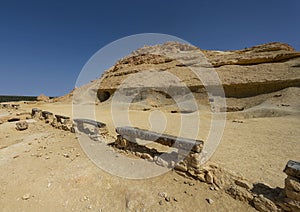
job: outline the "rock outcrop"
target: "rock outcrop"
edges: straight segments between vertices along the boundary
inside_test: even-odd
[[[169,73],[175,76],[196,95],[200,95],[206,92],[203,84],[191,69],[204,70],[215,70],[219,77],[225,92],[226,97],[231,97],[235,98],[248,97],[274,92],[290,87],[300,87],[300,52],[296,52],[291,46],[281,43],[270,43],[240,50],[226,51],[202,50],[188,44],[184,44],[173,42],[169,42],[161,45],[147,46],[135,51],[126,57],[120,60],[112,67],[103,73],[102,77],[80,88],[76,89],[62,99],[71,98],[75,92],[80,92],[80,96],[91,95],[95,93],[99,101],[103,102],[109,99],[128,77],[147,71],[161,73]],[[176,91],[176,86],[171,79],[166,78],[163,83],[158,85],[162,87],[172,87],[172,91],[180,92],[180,88]],[[152,83],[156,79],[149,79],[146,84],[141,83],[137,78],[131,86],[142,86],[151,88]],[[153,87],[158,87],[156,82]],[[142,77],[147,79],[146,75]],[[159,74],[157,78],[161,77]]]
[[[43,94],[42,94],[38,96],[37,99],[38,101],[47,102],[51,99],[47,96]]]

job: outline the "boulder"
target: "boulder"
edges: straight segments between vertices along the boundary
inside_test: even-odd
[[[285,168],[284,171],[288,176],[291,176],[295,178],[300,179],[300,163],[295,161],[289,160],[291,161],[287,161],[289,162],[287,163]]]

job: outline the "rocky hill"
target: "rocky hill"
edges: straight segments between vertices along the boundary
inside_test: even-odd
[[[93,95],[96,91],[99,101],[103,102],[109,99],[124,81],[129,77],[145,71],[158,72],[168,72],[177,77],[195,94],[201,94],[205,92],[203,84],[191,69],[204,70],[215,70],[221,80],[225,93],[226,97],[237,98],[251,97],[263,94],[267,94],[291,87],[300,87],[300,52],[296,52],[293,48],[287,44],[275,42],[256,46],[239,50],[228,51],[206,50],[201,50],[191,45],[174,42],[168,42],[164,44],[152,46],[146,46],[135,51],[126,57],[120,60],[112,67],[103,73],[102,77],[76,90],[85,95]],[[146,84],[140,84],[140,79],[136,79],[131,86],[142,86],[151,87],[151,83],[157,79],[149,79]],[[160,83],[162,87],[168,87],[172,86],[172,80],[166,78],[164,83]],[[70,99],[73,94],[69,94],[66,98],[60,98],[63,100]],[[145,99],[150,96],[153,92],[147,92]]]

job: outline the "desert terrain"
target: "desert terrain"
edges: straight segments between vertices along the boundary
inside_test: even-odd
[[[283,170],[289,160],[300,161],[300,75],[300,54],[287,44],[272,43],[241,50],[229,51],[202,50],[209,63],[197,61],[193,55],[198,49],[185,44],[173,43],[141,48],[119,61],[102,75],[99,79],[79,88],[64,96],[53,99],[43,98],[39,101],[25,102],[10,102],[8,107],[2,106],[0,110],[0,199],[1,211],[176,211],[261,211],[284,210],[297,211],[297,200],[294,208],[281,206],[275,199],[281,195],[284,188],[286,175]],[[225,97],[215,97],[226,99],[226,108],[220,108],[220,112],[226,114],[226,122],[221,141],[213,155],[204,166],[211,164],[233,173],[253,185],[244,190],[254,196],[244,199],[242,194],[233,195],[214,182],[210,183],[204,182],[190,175],[180,173],[173,169],[162,175],[153,178],[136,180],[115,176],[97,167],[81,147],[77,133],[53,127],[52,120],[32,117],[32,109],[35,108],[74,119],[74,104],[80,102],[94,107],[96,121],[106,124],[106,136],[115,141],[117,136],[112,106],[115,102],[113,96],[125,79],[135,73],[141,73],[146,70],[169,72],[181,79],[190,90],[198,106],[197,111],[190,108],[181,109],[169,96],[154,89],[147,90],[136,97],[130,104],[122,103],[128,107],[128,115],[133,126],[139,128],[160,131],[149,123],[150,116],[158,122],[166,120],[165,134],[179,136],[181,117],[199,117],[200,125],[194,126],[190,123],[189,129],[200,128],[195,139],[206,141],[211,128],[213,110],[211,106],[211,100],[205,92],[205,88],[199,79],[183,65],[181,59],[188,63],[190,67],[214,68],[220,79],[225,93]],[[16,130],[16,123],[20,121],[26,121],[29,127],[24,130]],[[179,52],[180,58],[167,58],[161,53],[168,50],[175,54]],[[253,200],[262,194],[266,199],[259,204]],[[174,95],[182,102],[186,101],[183,95],[176,91]],[[190,138],[188,129],[180,136]],[[118,153],[117,149],[111,148],[112,154]],[[264,206],[270,199],[272,206]],[[122,113],[125,109],[120,107],[118,112]],[[159,115],[155,116],[155,111],[160,111]],[[129,152],[120,153],[129,156]],[[150,82],[149,87],[155,87]],[[10,106],[16,104],[16,108]]]

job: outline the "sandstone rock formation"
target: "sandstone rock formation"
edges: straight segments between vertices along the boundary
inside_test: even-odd
[[[274,92],[287,88],[300,86],[300,52],[296,52],[291,46],[281,43],[270,43],[240,50],[227,51],[205,50],[201,50],[188,44],[184,44],[173,42],[169,42],[161,45],[147,46],[135,51],[126,57],[120,60],[112,67],[103,73],[101,77],[61,98],[62,101],[72,97],[75,91],[81,94],[76,96],[97,96],[99,101],[103,102],[109,99],[121,85],[123,85],[125,80],[140,73],[139,78],[134,81],[130,81],[132,87],[160,87],[164,87],[174,92],[182,95],[181,90],[177,89],[173,79],[166,77],[162,81],[165,83],[152,83],[161,79],[163,73],[169,73],[179,79],[183,85],[188,87],[196,96],[202,96],[207,91],[199,78],[192,70],[196,69],[203,72],[212,70],[216,71],[220,79],[225,92],[226,97],[231,97],[235,98],[248,97]],[[160,92],[155,89],[149,89],[143,92],[145,97],[138,98],[141,100],[154,95],[160,95],[164,92]],[[145,71],[157,73],[157,78],[148,78]],[[131,96],[132,91],[126,91]],[[164,94],[166,100],[170,98]]]
[[[51,99],[49,97],[44,95],[45,94],[42,94],[38,96],[37,99],[39,101],[47,102]]]

